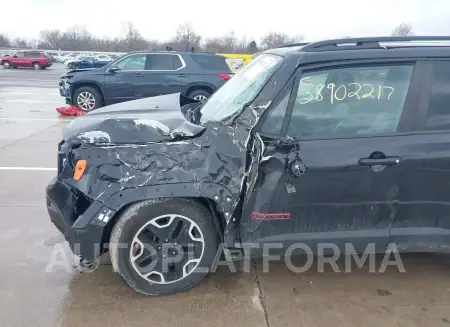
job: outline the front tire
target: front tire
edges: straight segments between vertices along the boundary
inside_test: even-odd
[[[41,69],[41,67],[40,63],[36,62],[35,61],[32,65],[35,70],[37,70]]]
[[[147,200],[130,206],[119,218],[112,230],[110,241],[110,249],[113,266],[127,284],[137,292],[147,295],[164,295],[177,293],[185,291],[198,284],[207,274],[213,264],[219,244],[219,236],[214,224],[212,214],[204,207],[195,201],[187,199],[160,199],[156,200]]]
[[[92,87],[87,86],[85,87],[81,87],[77,89],[74,93],[73,101],[75,105],[84,111],[88,112],[96,109],[101,107],[103,99],[101,93],[96,89]]]

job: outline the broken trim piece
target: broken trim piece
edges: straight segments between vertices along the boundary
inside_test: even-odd
[[[86,112],[74,105],[70,105],[72,106],[60,107],[56,108],[56,110],[60,115],[67,116],[76,116],[74,117],[80,116],[85,114]]]

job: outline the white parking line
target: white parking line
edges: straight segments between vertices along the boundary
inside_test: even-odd
[[[56,96],[61,97],[59,93],[57,92],[42,92],[36,91],[38,92],[28,92],[12,91],[14,92],[9,91],[4,94],[8,96],[8,97],[12,95],[31,95],[50,96]],[[43,88],[38,89],[41,91],[42,89]]]
[[[7,170],[12,171],[10,170],[17,171],[57,171],[57,168],[36,167],[35,167],[0,167],[0,170]]]
[[[55,101],[41,100],[30,100],[22,99],[19,99],[15,100],[4,100],[1,102],[8,103],[20,103],[35,104],[52,103],[56,102]]]
[[[0,117],[0,120],[9,121],[45,121],[64,122],[69,122],[73,119],[72,117],[68,118],[23,118],[5,117]]]

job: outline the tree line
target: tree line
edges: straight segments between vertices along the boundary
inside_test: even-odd
[[[253,54],[263,50],[300,42],[305,39],[303,35],[292,36],[277,32],[270,32],[258,41],[236,36],[235,32],[231,31],[224,35],[211,38],[204,38],[195,32],[192,24],[186,22],[178,26],[175,34],[171,39],[164,41],[145,38],[132,22],[127,22],[123,27],[123,33],[120,37],[110,38],[100,38],[93,35],[84,27],[76,25],[65,31],[54,29],[41,31],[39,40],[26,40],[22,38],[9,39],[6,35],[0,34],[0,48],[33,48],[49,50],[84,51],[125,52],[150,49],[155,50],[165,50],[169,45],[173,50],[184,51],[199,50],[218,53],[244,53]],[[392,35],[412,35],[412,30],[411,24],[401,23],[392,31]]]

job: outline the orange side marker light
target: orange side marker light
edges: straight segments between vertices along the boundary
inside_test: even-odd
[[[73,179],[76,181],[79,181],[83,175],[86,169],[87,164],[87,160],[78,160],[75,167]]]

